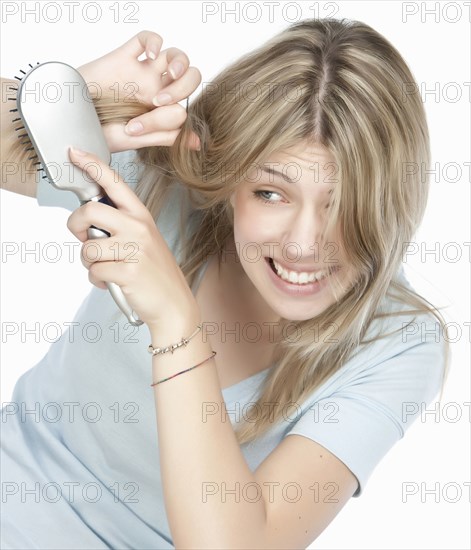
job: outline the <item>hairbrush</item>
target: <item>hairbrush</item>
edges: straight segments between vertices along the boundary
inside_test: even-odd
[[[44,171],[43,177],[58,190],[68,190],[74,192],[82,205],[90,201],[95,201],[117,208],[101,186],[85,178],[82,170],[70,161],[68,151],[71,146],[93,153],[109,165],[111,157],[94,104],[88,93],[87,85],[80,73],[72,67],[62,62],[51,61],[33,66],[26,72],[22,71],[23,77],[14,77],[20,81],[18,88],[9,87],[17,91],[16,100],[16,108],[9,111],[20,115],[12,121],[23,124],[14,129],[20,131],[17,138],[25,140],[20,143],[33,155],[27,160],[37,160],[34,165],[39,165],[37,171]],[[132,325],[138,326],[144,323],[133,312],[119,286],[112,282],[106,282],[107,287],[116,303]],[[111,233],[92,225],[88,230],[88,237],[96,239],[109,237]]]

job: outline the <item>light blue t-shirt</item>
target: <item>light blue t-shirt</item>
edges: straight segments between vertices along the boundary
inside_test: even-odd
[[[22,375],[15,386],[11,403],[3,404],[0,427],[2,435],[1,461],[2,487],[1,548],[93,549],[104,548],[174,549],[165,510],[160,472],[154,393],[151,388],[151,357],[147,352],[150,336],[147,326],[131,327],[122,314],[115,320],[117,307],[108,291],[93,287],[74,317],[74,323],[35,366]],[[358,479],[359,487],[354,496],[359,497],[375,467],[419,415],[415,407],[404,409],[407,404],[430,404],[439,392],[443,376],[444,343],[432,335],[437,321],[430,315],[417,316],[407,331],[399,330],[414,317],[399,316],[372,323],[366,337],[398,331],[368,346],[361,346],[347,363],[278,424],[274,424],[262,438],[240,447],[249,466],[253,472],[287,435],[299,434],[319,443],[343,461]],[[232,426],[241,421],[250,404],[254,402],[268,369],[222,390]],[[167,243],[178,259],[179,206],[188,213],[188,196],[182,185],[176,185],[156,222]],[[79,205],[72,200],[66,204],[63,191],[56,190],[43,181],[37,195],[39,204],[63,206],[72,210]],[[133,188],[137,180],[132,151],[113,155],[114,166]],[[381,307],[390,311],[408,308],[387,298]],[[207,264],[204,264],[192,289],[194,294]],[[182,458],[181,469],[186,467],[188,457]]]

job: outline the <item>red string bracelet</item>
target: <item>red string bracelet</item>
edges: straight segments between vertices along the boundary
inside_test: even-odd
[[[216,351],[213,351],[211,356],[204,360],[200,363],[194,366],[179,372],[169,377],[163,379],[157,382],[155,382],[150,385],[151,387],[171,379],[179,375],[189,371],[199,366],[200,366],[211,359],[216,355]]]

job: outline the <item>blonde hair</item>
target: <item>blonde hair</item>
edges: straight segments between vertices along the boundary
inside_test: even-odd
[[[446,324],[438,309],[398,280],[397,275],[402,263],[404,244],[412,241],[426,209],[429,185],[419,169],[404,177],[405,166],[428,166],[430,162],[429,138],[425,112],[417,86],[404,99],[402,85],[415,82],[403,58],[383,36],[365,23],[351,20],[321,19],[301,21],[290,26],[258,48],[225,68],[190,105],[187,118],[173,146],[139,149],[137,154],[144,167],[136,192],[155,217],[159,214],[167,190],[175,182],[181,182],[191,195],[193,204],[200,215],[198,228],[185,241],[180,265],[189,285],[208,255],[217,254],[221,262],[224,243],[233,230],[233,219],[229,199],[239,183],[238,176],[273,153],[305,141],[322,145],[331,153],[338,171],[325,236],[338,222],[347,259],[358,274],[357,282],[340,299],[314,318],[293,323],[301,336],[296,341],[284,340],[275,343],[276,367],[269,370],[253,409],[258,419],[252,422],[251,412],[236,431],[239,444],[246,443],[260,436],[282,417],[283,404],[300,403],[343,366],[360,344],[365,345],[390,335],[383,334],[368,341],[363,339],[373,320],[399,314],[380,310],[380,303],[387,294],[412,307],[398,315],[430,313],[440,322],[443,335],[447,335]],[[138,105],[123,106],[103,97],[95,102],[102,123],[126,121],[140,111]],[[199,135],[202,147],[200,152],[184,146],[191,130]],[[449,344],[447,336],[443,384],[449,368]],[[268,402],[275,405],[275,409],[260,406]],[[290,100],[289,90],[295,90],[295,100]],[[334,326],[336,341],[330,340]],[[224,166],[224,182],[220,176]]]

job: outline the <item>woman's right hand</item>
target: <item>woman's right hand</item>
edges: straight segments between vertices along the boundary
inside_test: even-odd
[[[177,103],[193,94],[201,81],[201,72],[195,67],[190,67],[187,55],[182,51],[173,47],[161,51],[162,39],[159,35],[151,31],[141,31],[121,46],[98,59],[77,68],[88,85],[93,98],[98,93],[112,98],[117,102],[129,101],[130,96],[140,103],[146,112],[123,123],[110,123],[103,126],[105,137],[111,152],[115,152],[159,145],[168,146],[173,144],[187,115],[185,108]],[[200,147],[199,138],[192,132],[187,143],[188,148],[195,149]],[[157,102],[156,97],[162,93],[167,93],[171,99],[166,102]],[[132,132],[131,125],[141,125],[141,131]],[[145,51],[147,59],[137,60]],[[176,72],[179,64],[180,72]]]

